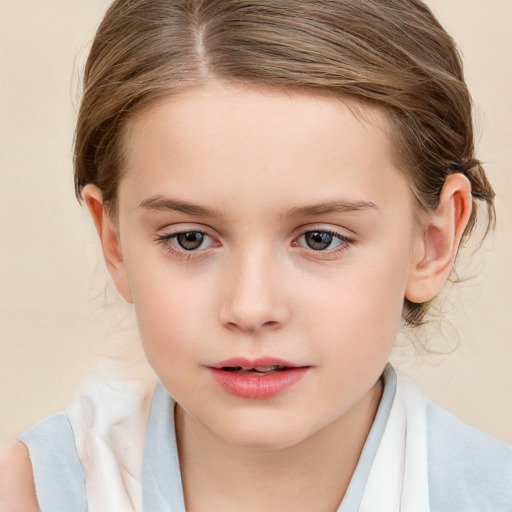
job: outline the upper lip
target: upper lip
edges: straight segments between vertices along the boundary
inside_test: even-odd
[[[266,356],[253,359],[242,357],[233,357],[208,366],[215,369],[238,367],[245,369],[257,368],[275,366],[293,368],[297,368],[309,366],[309,365],[298,364],[281,359],[269,356]]]

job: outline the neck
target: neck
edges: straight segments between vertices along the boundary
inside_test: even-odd
[[[382,394],[382,381],[380,380],[350,411],[310,437],[292,446],[277,450],[254,450],[228,444],[213,435],[177,405],[176,410],[176,429],[185,500],[188,512],[219,510],[226,512],[239,511],[242,505],[245,512],[260,511],[273,512],[318,510],[325,511],[335,511],[341,502],[349,484],[375,416]]]

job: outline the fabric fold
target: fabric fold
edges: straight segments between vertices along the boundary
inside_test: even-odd
[[[150,407],[150,394],[139,382],[122,379],[105,378],[91,381],[69,408],[67,412],[74,434],[77,454],[85,471],[88,506],[88,512],[105,512],[109,511],[142,512],[142,494],[140,484],[140,472]]]
[[[426,399],[414,386],[405,386],[399,381],[388,421],[368,478],[359,511],[366,512],[430,512],[427,440]]]

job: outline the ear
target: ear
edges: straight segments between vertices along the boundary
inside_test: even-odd
[[[470,218],[472,207],[471,185],[468,179],[461,173],[456,173],[447,177],[441,192],[439,204],[435,210],[428,218],[421,232],[408,278],[405,295],[406,299],[414,303],[421,303],[429,301],[439,293],[444,283],[449,276],[454,264],[461,238]]]
[[[126,302],[132,303],[133,301],[127,277],[124,263],[117,229],[105,209],[101,190],[96,186],[92,184],[88,184],[83,189],[82,194],[99,236],[106,264],[115,286],[117,290]]]

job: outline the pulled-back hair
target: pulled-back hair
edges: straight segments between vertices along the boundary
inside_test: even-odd
[[[97,31],[85,68],[83,97],[77,123],[75,146],[75,188],[78,199],[85,184],[92,183],[101,188],[107,212],[115,219],[118,184],[123,172],[123,132],[129,117],[160,98],[213,79],[233,83],[264,86],[313,93],[329,93],[342,98],[348,96],[382,107],[387,114],[392,128],[391,141],[399,166],[408,180],[419,207],[427,212],[436,208],[446,176],[455,172],[462,172],[471,182],[473,201],[480,200],[486,207],[487,232],[494,222],[494,193],[481,165],[475,156],[471,98],[464,80],[462,64],[455,43],[424,4],[417,0],[115,0]],[[428,305],[405,302],[404,319],[410,325],[420,325]],[[475,224],[477,209],[475,204],[464,237],[469,236]]]

